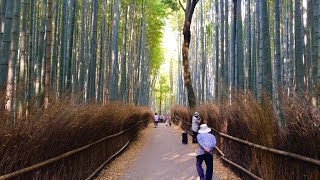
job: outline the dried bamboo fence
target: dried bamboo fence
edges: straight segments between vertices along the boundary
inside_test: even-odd
[[[47,160],[43,162],[24,168],[8,174],[0,175],[0,180],[9,179],[66,179],[70,180],[83,179],[91,179],[111,160],[117,155],[124,150],[133,138],[142,130],[147,126],[149,122],[149,118],[141,120],[129,128],[115,134],[107,136],[85,146],[72,150],[61,155]]]
[[[235,172],[239,174],[242,178],[247,179],[312,179],[316,180],[320,179],[320,160],[311,158],[297,154],[276,149],[263,146],[228,135],[211,128],[217,140],[217,144],[216,149],[221,158],[226,164],[230,165]],[[182,119],[175,114],[172,121],[176,124],[180,124],[181,128],[183,129],[191,135],[191,123]],[[248,159],[252,160],[246,163],[241,159]],[[235,149],[238,149],[238,152],[234,152]],[[242,155],[247,156],[251,157],[243,157]]]

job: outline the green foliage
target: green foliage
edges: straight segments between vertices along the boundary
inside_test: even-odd
[[[173,11],[177,11],[178,9],[178,4],[176,0],[161,0],[162,3]]]
[[[156,89],[156,91],[158,90],[159,92],[164,93],[168,93],[170,89],[169,87],[169,83],[168,79],[169,79],[168,75],[163,75],[163,73],[160,77],[159,81],[158,82],[159,86],[161,87],[160,89]]]
[[[176,31],[181,32],[183,28],[184,18],[184,13],[181,9],[177,11],[173,14],[171,15],[175,17],[173,18],[168,19],[170,20],[170,25],[174,31]]]
[[[157,82],[156,86],[154,90],[156,92],[155,97],[156,102],[158,102],[161,110],[162,106],[166,103],[164,102],[167,101],[170,94],[169,77],[168,75],[161,74],[160,77]]]
[[[207,24],[205,27],[206,29],[205,33],[206,31],[206,36],[210,37],[211,35],[211,31],[212,27],[211,29],[211,24]]]
[[[163,29],[165,25],[164,19],[167,17],[167,7],[157,0],[151,0],[146,2],[145,11],[146,16],[144,16],[146,22],[147,40],[147,46],[150,51],[151,65],[151,75],[156,75],[160,67],[160,66],[164,61],[164,55],[162,47]]]

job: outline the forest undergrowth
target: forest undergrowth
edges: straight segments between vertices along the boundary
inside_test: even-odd
[[[181,106],[177,106],[172,109],[173,114],[191,123],[191,117],[196,110],[200,113],[202,123],[206,123],[211,127],[221,132],[253,143],[305,156],[319,160],[320,150],[320,115],[319,108],[314,106],[309,100],[296,97],[290,97],[282,95],[280,99],[280,106],[276,109],[268,98],[263,98],[263,102],[259,103],[250,93],[238,93],[233,95],[233,100],[231,103],[227,102],[221,103],[208,103],[197,106],[195,109],[191,110]],[[288,157],[276,155],[236,142],[223,138],[219,145],[228,159],[229,159],[244,167],[264,179],[279,179],[291,177],[299,177],[303,178],[305,176],[311,179],[320,177],[317,165],[311,164]],[[236,169],[234,169],[241,177],[241,172]]]
[[[8,119],[13,118],[10,116],[5,116],[4,104],[1,104],[0,117],[0,175],[7,174],[63,154],[67,152],[94,142],[109,135],[115,134],[134,126],[138,122],[150,118],[152,114],[149,109],[117,102],[104,104],[93,103],[83,104],[72,104],[69,99],[64,101],[57,101],[50,104],[47,110],[34,108],[30,108],[28,115],[16,120],[14,124],[8,123]],[[91,173],[108,158],[103,156],[104,152],[95,155],[94,159],[92,154],[88,153],[82,156],[89,157],[94,161],[103,161],[100,164],[90,163],[85,159],[84,167],[70,167],[67,173],[59,169],[67,164],[60,166],[54,165],[48,166],[51,172],[54,172],[54,176],[46,176],[54,179],[65,178],[69,176],[71,179],[86,178]],[[114,137],[112,141],[104,143],[103,147],[95,148],[106,151],[108,157],[112,155],[140,130],[147,122],[140,125],[118,137]],[[0,102],[6,102],[3,95]],[[79,173],[81,168],[85,168],[83,172]],[[33,179],[36,176],[32,175]]]

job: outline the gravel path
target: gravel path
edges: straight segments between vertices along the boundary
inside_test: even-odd
[[[105,180],[110,179],[139,180],[199,180],[195,165],[195,157],[196,145],[191,143],[191,137],[188,138],[189,142],[187,146],[181,143],[181,133],[182,131],[179,127],[175,126],[168,127],[160,123],[158,128],[154,128],[151,123],[131,144],[124,153],[123,153],[103,170],[97,179]],[[223,179],[239,179],[228,169],[223,166],[219,159],[215,155],[214,162],[214,180]],[[205,164],[203,164],[204,168]]]

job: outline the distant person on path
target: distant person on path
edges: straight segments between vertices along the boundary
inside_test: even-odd
[[[214,135],[210,133],[211,129],[206,125],[208,124],[202,124],[201,126],[200,124],[200,129],[198,132],[197,138],[199,147],[198,147],[196,159],[196,167],[201,180],[211,180],[213,175],[213,150],[216,144],[216,139]],[[204,175],[202,164],[203,161],[205,161],[206,167],[206,174]]]
[[[167,114],[166,119],[166,124],[165,122],[166,126],[169,126],[170,122],[170,116],[171,115]]]
[[[157,113],[155,113],[154,117],[154,121],[155,129],[158,125],[158,121],[159,117],[158,117]]]
[[[164,117],[162,114],[160,117],[160,121],[162,124]]]
[[[201,115],[197,112],[195,112],[193,117],[192,118],[192,126],[191,128],[193,132],[193,138],[192,142],[195,143],[197,143],[197,136],[199,128],[199,125],[201,121],[200,116]]]

